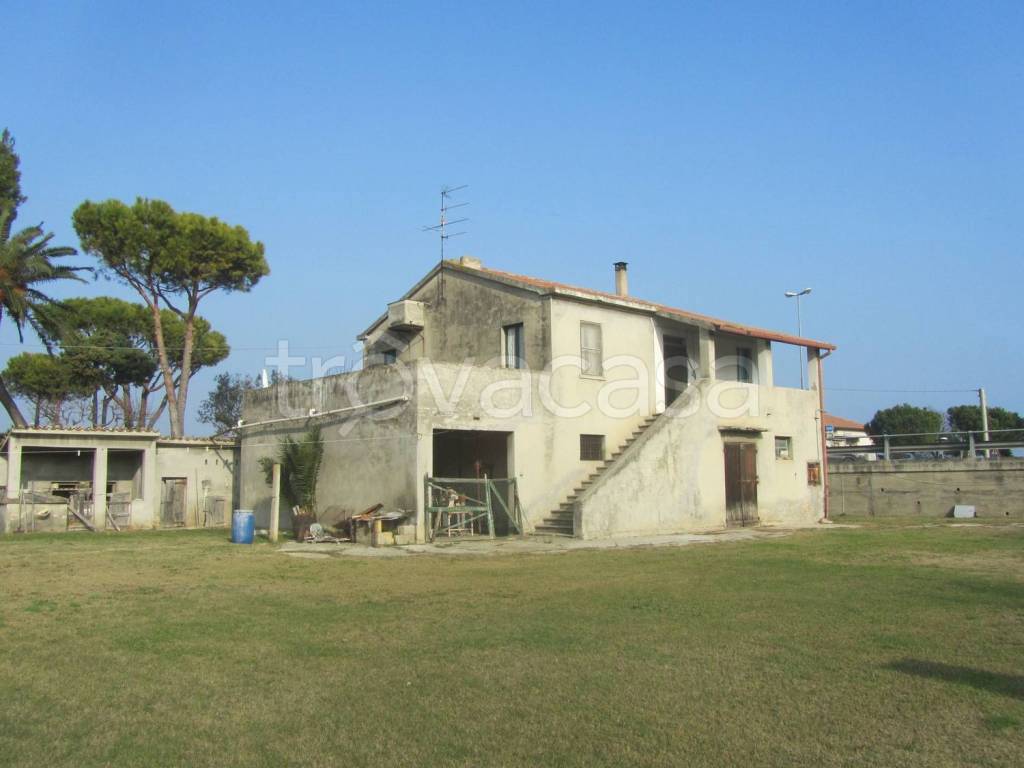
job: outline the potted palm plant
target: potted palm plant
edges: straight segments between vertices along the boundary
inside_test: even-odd
[[[292,527],[296,541],[304,541],[312,524],[316,522],[316,488],[323,457],[323,443],[319,427],[312,427],[299,439],[288,437],[281,442],[276,458],[266,457],[260,460],[269,485],[272,481],[272,465],[278,462],[281,466],[281,503],[292,512]]]

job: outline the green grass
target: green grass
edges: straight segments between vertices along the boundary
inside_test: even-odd
[[[274,553],[268,545],[234,547],[218,532],[43,535],[0,538],[0,765],[486,766],[757,765],[786,766],[1020,766],[1024,760],[1024,526],[918,524],[806,532],[779,539],[660,549],[495,557],[301,560]]]

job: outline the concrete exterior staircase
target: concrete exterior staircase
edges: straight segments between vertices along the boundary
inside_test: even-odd
[[[551,535],[574,536],[575,532],[574,520],[576,502],[582,493],[595,483],[608,468],[612,466],[625,451],[631,445],[658,419],[658,415],[652,415],[639,424],[637,428],[625,442],[619,446],[617,450],[596,467],[595,471],[582,481],[560,505],[558,509],[552,510],[534,529],[534,533],[540,535]]]

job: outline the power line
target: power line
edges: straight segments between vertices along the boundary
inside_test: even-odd
[[[873,393],[889,394],[893,393],[912,394],[937,394],[960,393],[978,393],[978,388],[950,389],[885,389],[863,388],[846,388],[830,386],[826,387],[826,391],[837,392],[850,392]]]
[[[143,347],[127,345],[77,344],[62,344],[58,343],[53,345],[53,349],[72,350],[107,350],[130,351],[150,351]],[[278,351],[278,345],[252,346],[235,346],[228,344],[232,351],[263,351],[267,350]],[[316,349],[314,350],[338,348],[337,342],[332,344],[310,345],[289,345],[288,350]],[[47,346],[43,344],[12,342],[0,342],[0,346],[11,346],[15,347],[46,350]],[[183,347],[168,346],[164,348],[169,352],[183,352]],[[195,345],[192,350],[204,348]]]

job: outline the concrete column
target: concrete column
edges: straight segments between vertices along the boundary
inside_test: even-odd
[[[770,387],[774,386],[773,362],[771,342],[766,340],[760,343],[758,347],[757,358],[757,375],[756,382],[761,386]]]
[[[154,441],[143,450],[142,471],[142,486],[140,495],[143,501],[144,516],[140,516],[138,521],[133,520],[133,524],[157,527],[159,523],[160,490],[157,474],[157,449]]]
[[[106,528],[106,493],[108,449],[104,447],[97,447],[94,452],[93,473],[93,521],[97,531]]]
[[[20,519],[20,505],[21,463],[21,444],[13,435],[8,438],[8,465],[6,481],[7,485],[6,497],[11,503],[5,505],[0,512],[0,533],[7,533],[9,528],[14,530],[14,519]]]
[[[715,347],[715,341],[711,331],[702,327],[699,332],[699,363],[698,376],[702,379],[715,379],[716,356]]]
[[[807,385],[810,390],[819,390],[818,364],[819,350],[812,348],[807,348],[806,352],[807,358]]]
[[[13,436],[8,439],[8,468],[6,481],[7,485],[7,498],[10,499],[18,500],[20,495],[22,452],[20,441]]]

